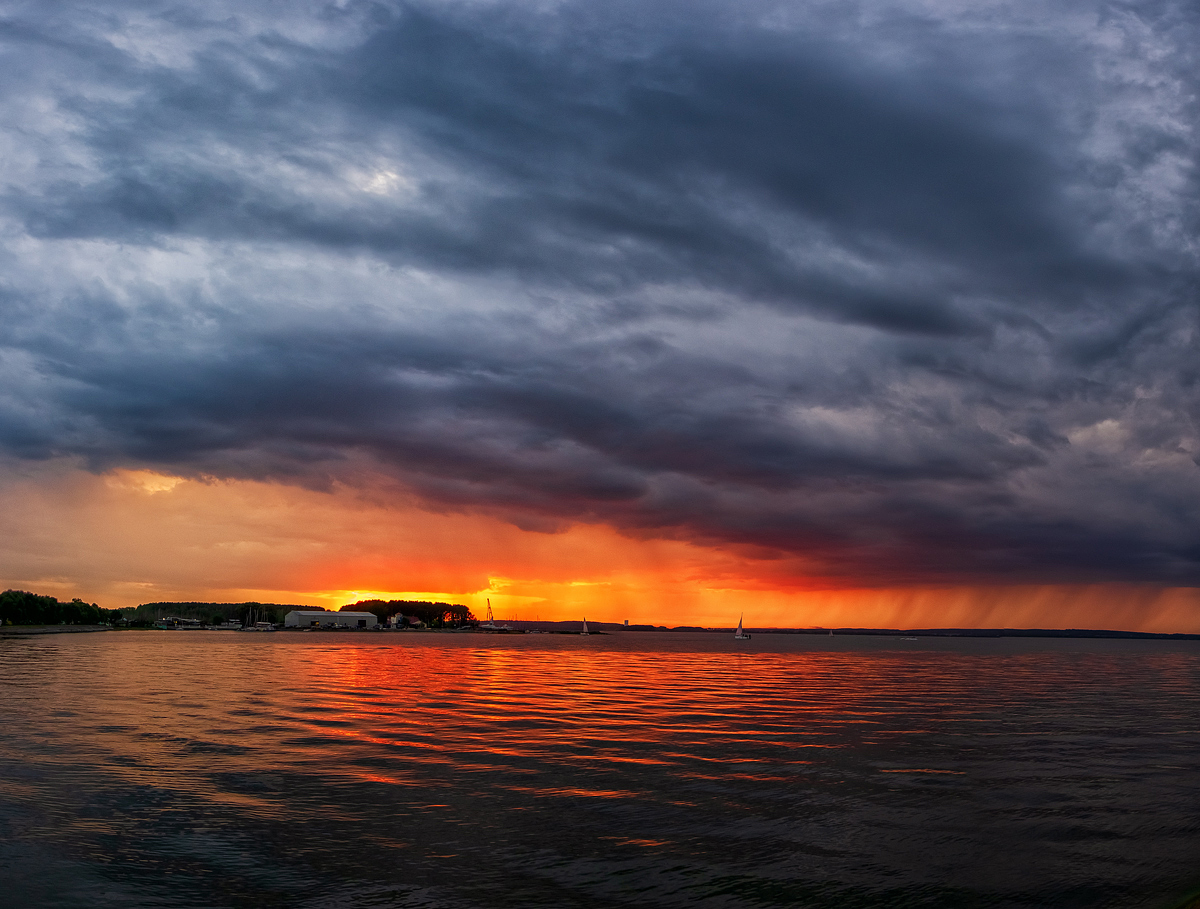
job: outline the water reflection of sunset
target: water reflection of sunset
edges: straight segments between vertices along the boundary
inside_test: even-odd
[[[1195,789],[1197,651],[1188,642],[936,640],[909,645],[894,639],[756,636],[748,649],[727,635],[631,633],[591,637],[345,633],[341,635],[148,632],[1,643],[0,683],[23,697],[11,699],[5,758],[38,771],[9,776],[0,804],[29,803],[58,830],[72,830],[77,811],[87,822],[71,836],[111,838],[126,869],[217,868],[245,889],[239,868],[268,855],[279,892],[300,892],[329,866],[342,895],[346,878],[445,881],[448,857],[467,857],[452,875],[473,888],[517,874],[554,875],[561,885],[586,888],[612,879],[613,866],[647,878],[663,906],[698,887],[707,894],[738,866],[768,880],[854,880],[870,865],[904,886],[925,887],[920,855],[939,849],[938,879],[969,890],[999,880],[1012,893],[1078,872],[1087,885],[1135,872],[1143,883],[1170,866],[1161,860],[1194,842],[1170,824],[1155,842],[1153,868],[1131,866],[1124,850],[1130,826],[1173,817]],[[97,710],[79,681],[86,676],[86,691],[122,691]],[[1121,748],[1101,748],[1119,722]],[[86,760],[57,757],[74,753],[86,741]]]
[[[826,761],[828,750],[847,748],[847,735],[859,745],[931,735],[940,711],[957,711],[957,721],[969,724],[993,712],[1022,704],[1031,709],[1060,696],[1058,686],[1070,680],[1076,687],[1076,708],[1087,711],[1090,693],[1079,688],[1071,667],[1049,672],[1037,653],[996,656],[1006,669],[1003,683],[987,682],[976,657],[881,652],[866,660],[859,651],[807,650],[812,641],[787,641],[784,652],[720,653],[682,651],[677,659],[642,649],[644,636],[624,635],[596,646],[581,646],[572,639],[491,639],[484,647],[467,637],[332,645],[307,639],[270,648],[281,674],[306,695],[289,716],[300,734],[288,741],[319,745],[330,760],[343,750],[377,749],[389,772],[343,765],[339,772],[406,785],[445,785],[427,774],[437,766],[468,774],[500,772],[537,773],[526,761],[578,767],[619,780],[636,767],[673,766],[682,778],[783,780]],[[771,755],[716,763],[694,752],[700,744]],[[1172,686],[1170,658],[1156,660],[1157,686]],[[959,772],[951,768],[879,768],[878,773]],[[625,787],[597,785],[586,797],[629,793]],[[549,785],[545,796],[570,794],[560,786]],[[1088,660],[1103,673],[1105,657],[1092,655]],[[524,785],[521,790],[539,794],[543,787]]]

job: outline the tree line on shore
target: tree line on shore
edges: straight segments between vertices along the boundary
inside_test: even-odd
[[[52,596],[35,594],[27,591],[9,589],[0,594],[0,625],[90,625],[111,624],[122,619],[121,611],[104,609],[94,603],[90,604],[78,598],[63,602]]]
[[[129,613],[129,618],[153,624],[169,616],[199,620],[207,624],[217,625],[232,621],[244,624],[260,621],[282,624],[287,613],[296,610],[313,610],[319,607],[290,604],[277,604],[252,601],[239,603],[194,602],[160,602],[141,604]],[[399,614],[416,619],[430,627],[459,627],[477,621],[467,606],[459,604],[424,601],[371,599],[345,605],[331,612],[346,611],[371,612],[381,622],[386,622],[393,616]]]
[[[282,623],[289,611],[314,608],[297,605],[252,602],[230,603],[198,602],[158,602],[141,604],[133,609],[109,610],[76,598],[64,603],[52,596],[11,589],[0,594],[0,625],[117,624],[139,627],[150,627],[168,617],[195,619],[207,624],[218,625],[234,622],[244,624],[256,621]],[[429,627],[440,628],[462,627],[477,621],[467,606],[443,602],[371,599],[343,606],[340,611],[372,612],[382,623],[399,614],[417,620]]]

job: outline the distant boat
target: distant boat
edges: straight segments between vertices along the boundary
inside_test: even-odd
[[[586,617],[583,620],[582,630],[580,634],[585,636],[590,635],[586,621]]]
[[[494,618],[492,608],[490,604],[490,597],[487,600],[487,621],[478,626],[479,630],[501,633],[507,633],[512,631],[511,626],[507,625],[497,625]]]
[[[834,636],[834,632],[831,628],[829,631],[829,636]]]
[[[243,632],[274,632],[276,629],[274,623],[266,621],[255,620],[258,614],[253,609],[249,615],[246,622],[239,630]]]
[[[743,631],[742,617],[740,614],[738,625],[734,636],[736,640],[747,640],[751,639],[751,635]]]

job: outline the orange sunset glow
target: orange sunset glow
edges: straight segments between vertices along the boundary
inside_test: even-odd
[[[739,551],[674,540],[633,538],[602,524],[571,524],[554,533],[526,531],[493,516],[425,509],[411,501],[382,503],[344,486],[328,492],[260,482],[187,479],[154,472],[117,470],[100,476],[60,467],[31,472],[0,490],[0,532],[24,545],[10,548],[4,585],[105,602],[113,608],[157,601],[188,600],[280,602],[336,608],[360,599],[433,599],[464,603],[481,616],[489,599],[498,617],[509,619],[628,621],[634,624],[732,626],[743,613],[748,625],[760,627],[1097,627],[1142,631],[1200,631],[1200,599],[1194,589],[1129,584],[905,587],[857,587],[799,575],[793,560],[756,558]]]

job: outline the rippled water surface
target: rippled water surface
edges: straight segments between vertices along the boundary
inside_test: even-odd
[[[930,907],[1168,907],[1200,883],[1200,645],[1168,642],[840,638],[759,635],[740,645],[728,635],[630,633],[579,637],[371,633],[124,632],[0,639],[0,905],[130,907],[529,907],[673,906]]]

